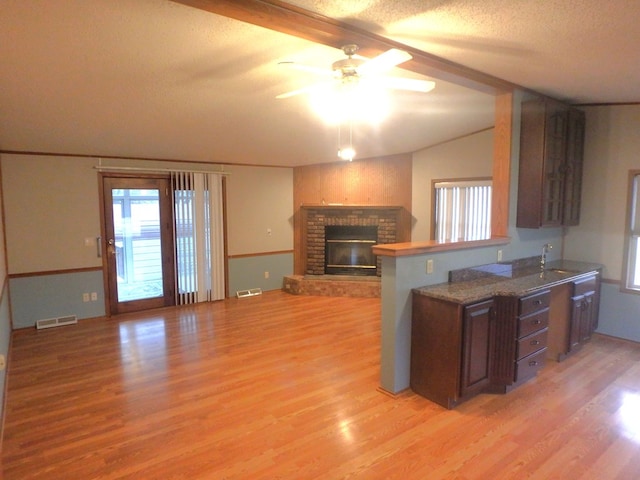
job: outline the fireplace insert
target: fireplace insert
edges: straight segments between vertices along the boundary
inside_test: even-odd
[[[372,251],[372,247],[377,244],[378,226],[343,226],[325,226],[325,274],[342,275],[368,275],[375,276],[377,272],[377,258]]]

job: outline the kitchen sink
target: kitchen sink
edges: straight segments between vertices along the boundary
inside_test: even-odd
[[[552,272],[562,274],[576,274],[580,273],[579,271],[575,270],[559,268],[549,268],[545,270]]]

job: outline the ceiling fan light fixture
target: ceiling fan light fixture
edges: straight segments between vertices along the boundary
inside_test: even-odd
[[[338,157],[343,160],[348,161],[352,161],[355,157],[356,153],[353,147],[351,146],[346,146],[348,147],[340,148],[338,151]]]
[[[388,92],[375,82],[361,81],[348,81],[337,85],[311,91],[309,97],[310,104],[314,112],[326,123],[332,125],[349,122],[367,123],[375,125],[379,124],[388,116],[390,109],[390,103]]]

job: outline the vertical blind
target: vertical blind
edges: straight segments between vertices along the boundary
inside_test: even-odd
[[[177,305],[224,299],[225,287],[222,182],[222,176],[215,173],[187,172],[171,172],[174,192],[176,259],[176,301]]]
[[[435,183],[435,240],[442,242],[468,241],[486,239],[491,238],[491,180],[482,180],[478,181],[461,181],[441,182]]]

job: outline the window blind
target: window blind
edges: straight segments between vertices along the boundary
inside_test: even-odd
[[[491,238],[491,180],[482,180],[480,181],[465,181],[439,182],[435,184],[435,239],[439,242],[449,242],[477,240]]]

